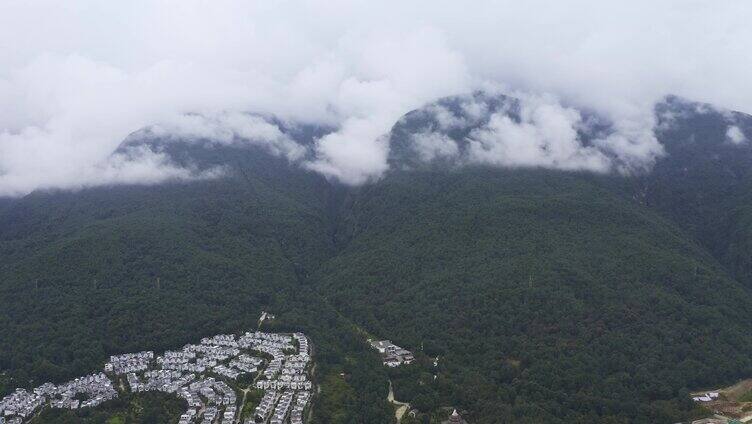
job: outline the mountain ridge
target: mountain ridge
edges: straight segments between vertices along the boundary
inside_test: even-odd
[[[322,392],[315,422],[389,422],[390,412],[386,402],[387,376],[394,382],[395,396],[426,414],[448,405],[460,405],[474,422],[616,422],[673,422],[698,414],[687,395],[690,388],[729,382],[752,373],[752,363],[744,354],[752,324],[744,310],[752,301],[744,247],[752,239],[747,212],[748,174],[740,172],[752,161],[749,146],[727,144],[728,114],[682,102],[671,106],[688,114],[659,135],[668,153],[656,162],[656,173],[631,176],[545,169],[506,169],[485,165],[446,167],[394,167],[382,180],[360,187],[347,187],[303,169],[257,145],[160,142],[178,163],[229,164],[228,172],[215,180],[174,182],[158,185],[90,188],[74,192],[39,192],[0,204],[0,367],[12,371],[15,380],[55,379],[87,370],[111,352],[175,346],[199,332],[232,330],[253,324],[261,309],[277,312],[282,327],[304,329],[320,347]],[[386,372],[352,325],[414,349],[418,358],[415,366]],[[726,246],[704,236],[719,221],[734,239]],[[406,140],[416,128],[395,125],[394,139]],[[734,121],[747,134],[749,117],[739,114]],[[683,124],[700,113],[704,125]],[[721,186],[717,197],[696,196]],[[724,181],[729,166],[737,177]],[[678,187],[687,191],[687,196],[675,196]],[[443,358],[435,368],[432,357]],[[690,222],[681,216],[691,210]]]

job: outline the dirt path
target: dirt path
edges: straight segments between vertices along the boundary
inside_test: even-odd
[[[398,423],[400,422],[405,413],[409,411],[410,407],[409,403],[402,402],[395,400],[393,390],[392,383],[390,379],[389,384],[389,391],[387,399],[389,402],[397,406],[395,413],[396,418]]]
[[[241,415],[246,402],[247,396],[250,390],[251,390],[255,387],[256,383],[263,373],[258,372],[256,376],[250,385],[244,389],[240,390],[243,392],[243,396],[237,416],[235,423],[238,424],[241,422]]]
[[[245,404],[248,392],[250,391],[250,387],[247,388],[242,390],[243,394],[243,396],[235,421],[236,424],[239,424],[241,420],[241,415],[243,411]]]

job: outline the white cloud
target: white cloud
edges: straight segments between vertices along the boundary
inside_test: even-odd
[[[0,188],[0,196],[19,196],[38,189],[56,189],[60,188],[76,190],[89,187],[120,184],[149,185],[172,181],[198,180],[216,178],[224,174],[225,170],[221,167],[216,167],[204,170],[200,170],[176,165],[163,153],[156,152],[144,147],[130,149],[124,153],[113,154],[103,161],[76,168],[67,168],[58,174],[50,176],[41,172],[31,172],[27,174],[10,174],[2,175],[4,183]],[[65,181],[64,185],[59,181]]]
[[[371,119],[352,118],[347,120],[339,131],[326,135],[319,140],[316,150],[317,158],[307,163],[306,167],[348,184],[359,185],[381,176],[388,168],[386,161],[388,152],[388,140],[382,136],[385,124]]]
[[[459,154],[459,148],[456,142],[443,133],[433,132],[423,132],[412,135],[412,146],[417,152],[419,157],[422,161],[429,162],[437,158],[456,158]]]
[[[79,187],[116,184],[155,184],[167,181],[210,179],[218,177],[224,174],[225,170],[219,166],[205,170],[199,170],[188,167],[175,166],[166,155],[152,151],[146,148],[131,149],[126,153],[117,153],[113,155],[105,162],[88,169],[82,170],[84,177]]]
[[[449,50],[440,34],[428,29],[419,29],[414,31],[391,33],[381,33],[362,39],[347,39],[340,51],[342,57],[352,58],[351,67],[356,70],[356,75],[345,79],[333,90],[337,112],[342,118],[341,128],[337,132],[321,137],[315,149],[315,159],[307,163],[307,167],[347,184],[361,184],[379,177],[388,169],[387,160],[389,145],[385,135],[402,114],[440,96],[464,91],[469,88],[469,77],[463,61],[456,53]]]
[[[472,131],[469,138],[468,160],[472,163],[477,163],[516,167],[539,167],[566,170],[581,170],[604,172],[611,168],[611,161],[599,150],[591,146],[585,146],[578,136],[577,129],[582,121],[579,111],[569,108],[565,108],[551,98],[529,97],[522,99],[520,106],[520,123],[516,121],[503,111],[492,115],[487,125]]]
[[[282,156],[293,162],[301,160],[306,153],[306,149],[280,130],[278,126],[259,116],[240,112],[222,112],[211,116],[192,114],[177,115],[168,120],[154,125],[149,128],[154,136],[173,139],[182,142],[201,139],[216,143],[242,145],[242,144],[257,145],[264,147],[273,155]]]
[[[440,105],[432,105],[428,107],[429,111],[433,116],[438,124],[440,129],[446,131],[455,128],[463,127],[469,124],[463,116],[456,115],[445,107]]]
[[[626,173],[649,170],[658,158],[665,153],[662,145],[658,142],[652,129],[655,127],[655,117],[653,113],[643,109],[640,113],[624,113],[616,117],[613,125],[614,132],[602,139],[593,140],[593,145],[614,157],[614,165],[619,172]]]
[[[738,126],[733,125],[729,126],[726,132],[726,136],[729,141],[734,144],[740,144],[746,142],[747,140],[744,134]]]
[[[637,1],[620,3],[579,0],[564,3],[539,0],[524,2],[479,0],[470,7],[462,2],[330,0],[279,1],[185,0],[110,2],[83,0],[73,2],[8,0],[0,3],[0,194],[20,194],[42,187],[77,187],[102,181],[93,170],[106,161],[113,150],[131,131],[160,122],[192,123],[181,115],[193,113],[209,117],[209,126],[230,125],[232,133],[250,131],[248,139],[330,177],[355,185],[381,176],[387,168],[388,145],[382,137],[403,113],[439,97],[500,84],[518,91],[555,94],[567,104],[595,109],[619,125],[617,134],[596,143],[597,148],[616,158],[613,166],[625,170],[647,166],[662,152],[649,131],[651,104],[668,92],[738,110],[752,110],[752,95],[747,80],[752,68],[752,29],[747,22],[751,6],[745,1]],[[513,137],[533,136],[534,144],[510,155],[525,163],[567,164],[579,169],[600,169],[600,156],[572,145],[566,115],[558,122],[543,109],[518,128],[498,117],[493,124]],[[306,158],[279,134],[257,134],[255,125],[245,129],[239,112],[274,114],[286,120],[324,123],[340,130],[321,139]],[[488,135],[478,134],[476,153],[492,161],[499,148]],[[465,117],[484,115],[468,103]],[[547,128],[563,128],[563,135],[550,135]]]

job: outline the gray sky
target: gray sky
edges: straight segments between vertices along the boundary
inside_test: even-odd
[[[173,167],[160,155],[146,150],[135,160],[110,155],[127,134],[151,123],[181,134],[236,131],[270,140],[270,149],[310,169],[351,184],[362,184],[385,173],[388,146],[382,136],[403,113],[439,97],[484,88],[516,93],[527,99],[529,115],[519,128],[499,117],[476,135],[474,158],[501,166],[544,166],[601,171],[613,168],[598,152],[583,149],[570,131],[578,120],[576,111],[560,104],[591,107],[612,118],[620,129],[616,139],[602,141],[604,147],[625,155],[627,161],[648,162],[661,152],[650,133],[652,102],[669,92],[741,111],[752,111],[752,26],[752,3],[745,0],[711,1],[476,1],[472,2],[311,0],[307,1],[192,0],[111,2],[83,0],[66,1],[6,0],[0,2],[0,195],[21,195],[39,188],[74,188],[113,183],[151,183],[166,179],[197,177],[188,170]],[[243,121],[239,111],[274,113],[286,119],[335,124],[341,130],[318,141],[313,159],[301,159],[295,147],[263,122]],[[207,122],[189,121],[183,116],[187,111],[205,114]],[[559,157],[540,157],[540,145],[553,146]]]

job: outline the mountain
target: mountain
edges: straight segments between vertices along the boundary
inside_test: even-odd
[[[356,230],[348,247],[320,273],[323,285],[335,307],[367,326],[407,341],[408,346],[425,346],[427,355],[441,357],[438,381],[436,391],[397,382],[397,396],[429,410],[462,398],[462,404],[483,417],[499,417],[501,422],[619,422],[625,414],[634,422],[671,422],[692,406],[685,402],[688,389],[710,386],[748,373],[750,364],[740,343],[750,323],[744,316],[751,300],[747,286],[736,280],[725,259],[689,222],[702,222],[698,227],[712,233],[713,217],[704,209],[688,210],[686,201],[665,196],[680,185],[700,199],[706,190],[715,195],[705,203],[722,209],[719,200],[740,205],[739,195],[716,191],[706,172],[725,173],[707,151],[696,157],[682,137],[702,140],[702,147],[732,157],[738,173],[747,170],[752,162],[748,145],[734,145],[727,140],[728,114],[672,97],[657,106],[662,130],[657,134],[668,153],[657,162],[655,173],[616,177],[540,170],[501,170],[484,167],[421,166],[409,141],[416,135],[443,129],[436,119],[436,105],[446,109],[461,123],[444,133],[459,144],[461,156],[467,134],[486,123],[488,118],[469,120],[458,106],[468,98],[450,98],[404,116],[394,127],[392,165],[407,168],[361,190],[351,220]],[[488,104],[489,114],[499,110],[499,103],[514,111],[514,98],[490,102],[482,95],[473,95],[471,102]],[[665,173],[681,168],[690,156],[694,169],[682,171],[703,184],[695,186]],[[698,114],[709,115],[707,123],[694,128],[678,119],[680,109],[688,123]],[[746,131],[747,115],[732,114],[733,120]],[[669,109],[676,115],[672,126],[665,122]]]
[[[149,186],[118,186],[70,192],[35,193],[14,202],[0,217],[0,366],[19,383],[63,380],[99,369],[108,355],[145,349],[156,350],[175,348],[208,334],[254,330],[262,310],[272,310],[280,317],[272,328],[282,331],[304,331],[315,341],[318,379],[337,382],[325,386],[316,407],[317,422],[329,422],[334,415],[342,422],[388,422],[392,414],[386,404],[387,380],[377,356],[367,348],[350,324],[317,295],[306,281],[306,270],[333,254],[328,217],[330,187],[323,178],[295,167],[258,149],[225,147],[212,150],[233,165],[226,177],[214,180]],[[348,382],[340,379],[341,372],[348,373]]]
[[[386,395],[390,378],[397,398],[420,410],[417,420],[427,420],[447,406],[458,407],[471,422],[570,423],[671,423],[700,414],[687,396],[690,390],[728,383],[752,374],[752,362],[745,351],[752,341],[752,318],[745,312],[752,302],[752,275],[746,248],[751,242],[748,181],[752,150],[739,136],[752,137],[751,117],[672,97],[656,105],[656,135],[666,151],[650,172],[621,175],[539,169],[511,169],[459,163],[448,155],[422,156],[415,134],[438,133],[456,142],[459,156],[467,150],[467,135],[499,112],[519,120],[519,101],[510,97],[479,93],[440,100],[403,116],[391,131],[390,171],[381,181],[359,187],[345,187],[295,165],[255,144],[168,140],[143,132],[135,133],[121,147],[120,154],[140,146],[166,153],[176,162],[204,169],[221,164],[227,172],[217,179],[150,186],[99,187],[72,192],[40,192],[0,204],[0,366],[18,385],[88,373],[110,354],[136,350],[173,348],[208,333],[252,329],[262,309],[277,313],[276,329],[306,331],[316,346],[317,378],[323,389],[314,404],[315,423],[380,423],[394,420]],[[389,339],[416,352],[416,364],[387,371],[364,342],[366,335]],[[607,121],[589,112],[582,112],[588,124],[579,135],[586,144],[612,131]],[[283,130],[303,146],[332,129],[292,126]]]
[[[640,179],[637,191],[645,204],[663,214],[679,224],[711,251],[736,278],[748,285],[752,285],[752,268],[748,247],[752,246],[750,206],[752,208],[752,146],[749,142],[752,137],[752,117],[738,112],[719,110],[707,104],[692,102],[674,97],[670,97],[656,107],[658,135],[668,154],[657,163],[652,172]],[[731,136],[734,129],[739,140],[735,143]]]
[[[356,231],[347,247],[319,272],[323,292],[336,308],[365,327],[411,346],[424,346],[426,355],[441,357],[436,371],[437,381],[422,387],[396,381],[397,399],[410,401],[422,411],[459,402],[481,422],[548,422],[639,422],[667,422],[678,418],[688,388],[702,387],[750,372],[752,365],[744,348],[752,341],[746,330],[752,323],[743,308],[752,300],[747,290],[727,275],[717,261],[671,223],[600,188],[586,178],[539,171],[509,172],[481,169],[455,175],[409,174],[389,178],[361,192],[350,218]],[[418,370],[403,379],[419,379]]]

